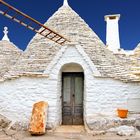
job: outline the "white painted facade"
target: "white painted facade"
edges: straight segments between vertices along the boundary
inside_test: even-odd
[[[118,22],[121,15],[108,15],[104,17],[107,23],[107,42],[108,50],[100,39],[76,12],[72,10],[68,3],[68,0],[64,0],[62,7],[44,24],[60,33],[70,40],[71,42],[65,46],[58,45],[53,42],[46,39],[37,34],[33,38],[30,42],[26,50],[22,53],[14,46],[9,41],[7,27],[4,28],[4,36],[0,44],[0,71],[0,114],[12,120],[13,124],[16,122],[25,128],[28,127],[31,115],[33,104],[40,101],[44,101],[48,102],[47,127],[55,128],[62,124],[62,72],[83,72],[84,76],[83,117],[85,126],[91,130],[106,130],[111,127],[116,127],[116,125],[125,125],[123,124],[129,125],[138,119],[137,118],[133,118],[129,117],[121,123],[121,119],[117,117],[116,112],[117,108],[125,108],[136,113],[140,112],[139,106],[140,94],[140,77],[132,73],[131,67],[135,66],[131,62],[129,58],[124,55],[126,52],[120,48],[119,31]],[[139,56],[139,48],[138,46],[135,53]],[[136,66],[138,66],[137,62]],[[124,83],[129,82],[131,83]]]
[[[120,15],[106,15],[105,17],[106,25],[107,23],[106,28],[106,44],[109,50],[110,50],[115,53],[118,53],[120,50],[120,42],[119,31],[119,27],[118,22],[120,18]]]
[[[85,72],[84,73],[84,120],[86,120],[86,116],[102,114],[105,115],[115,115],[117,108],[127,108],[127,98],[140,98],[140,83],[123,83],[123,82],[107,78],[95,78],[94,75],[100,75],[96,68],[84,51],[81,46],[77,46],[69,45],[71,46],[66,46],[61,49],[57,54],[44,73],[49,75],[49,78],[37,78],[23,77],[10,81],[8,80],[4,82],[0,83],[0,114],[1,114],[7,117],[11,120],[16,122],[17,121],[27,125],[30,119],[32,107],[34,103],[42,100],[48,102],[49,106],[48,111],[48,119],[47,124],[53,128],[61,124],[62,120],[61,90],[61,74],[63,70],[68,72],[68,68],[70,68],[70,72],[81,71]],[[73,66],[77,69],[71,67]]]

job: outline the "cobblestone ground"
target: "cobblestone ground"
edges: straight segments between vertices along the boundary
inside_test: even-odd
[[[0,140],[14,140],[11,136],[7,136],[4,132],[0,132]]]
[[[63,133],[49,133],[45,135],[41,136],[32,136],[27,132],[22,132],[24,131],[20,132],[19,132],[13,135],[9,136],[3,132],[0,132],[0,140],[140,140],[140,134],[139,134],[136,136],[126,137],[122,137],[114,135],[110,135],[96,136],[89,135],[85,133],[86,134],[82,134],[70,133],[69,134]]]

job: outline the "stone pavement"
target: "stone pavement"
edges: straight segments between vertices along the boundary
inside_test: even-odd
[[[1,129],[0,134],[0,140],[140,140],[140,132],[138,131],[137,130],[136,136],[123,137],[116,135],[112,133],[108,133],[105,135],[101,135],[95,136],[86,133],[84,127],[82,126],[61,126],[56,129],[55,132],[51,131],[46,131],[48,132],[44,135],[40,136],[31,136],[29,132],[25,131],[19,131],[17,132],[13,130],[8,130],[2,131]]]
[[[12,138],[13,137],[8,136],[3,132],[1,130],[0,135],[0,140],[16,140]]]
[[[28,132],[22,131],[23,132],[19,132],[12,136],[11,137],[6,135],[6,134],[3,133],[5,132],[0,132],[0,140],[140,140],[140,134],[139,134],[136,136],[126,137],[122,137],[115,135],[108,135],[94,136],[84,133],[81,134],[77,133],[48,133],[44,135],[40,136],[31,136]]]
[[[79,134],[73,133],[69,134],[71,133],[68,134],[64,133],[66,134],[62,133],[54,133],[56,134],[52,133],[54,134],[47,134],[43,136],[35,136],[25,135],[27,136],[20,140],[140,140],[140,137],[128,137],[112,136],[95,136],[84,134]]]
[[[48,134],[41,136],[32,136],[26,132],[27,133],[23,132],[21,133],[20,131],[20,133],[13,136],[13,138],[12,138],[9,136],[3,135],[5,134],[0,133],[0,140],[140,140],[140,134],[139,136],[123,137],[118,136],[114,135],[108,135],[98,136],[94,136],[86,134],[82,134],[70,133],[72,134],[68,133],[70,134],[58,133]]]

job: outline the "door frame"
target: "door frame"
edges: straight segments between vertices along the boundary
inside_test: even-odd
[[[72,77],[77,76],[81,76],[83,79],[83,90],[81,91],[83,91],[82,95],[83,93],[82,102],[82,109],[83,107],[82,112],[83,126],[84,124],[84,72],[62,72],[62,77],[61,76],[62,80],[62,83],[61,88],[62,86],[61,91],[61,96],[62,108],[61,106],[62,112],[62,126],[63,124],[63,105],[64,107],[63,100],[63,93],[64,95],[63,90],[63,88],[64,84],[63,86],[64,82],[63,80],[65,79],[63,77],[66,76],[74,76]],[[71,98],[72,101],[73,96],[72,98],[72,94],[70,98]]]

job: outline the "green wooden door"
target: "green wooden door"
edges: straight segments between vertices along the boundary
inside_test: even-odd
[[[83,97],[84,81],[84,77],[83,73],[63,73],[62,76],[62,82],[63,80],[62,89],[63,93],[62,104],[63,105],[62,110],[62,124],[67,125],[79,125],[83,124]]]

